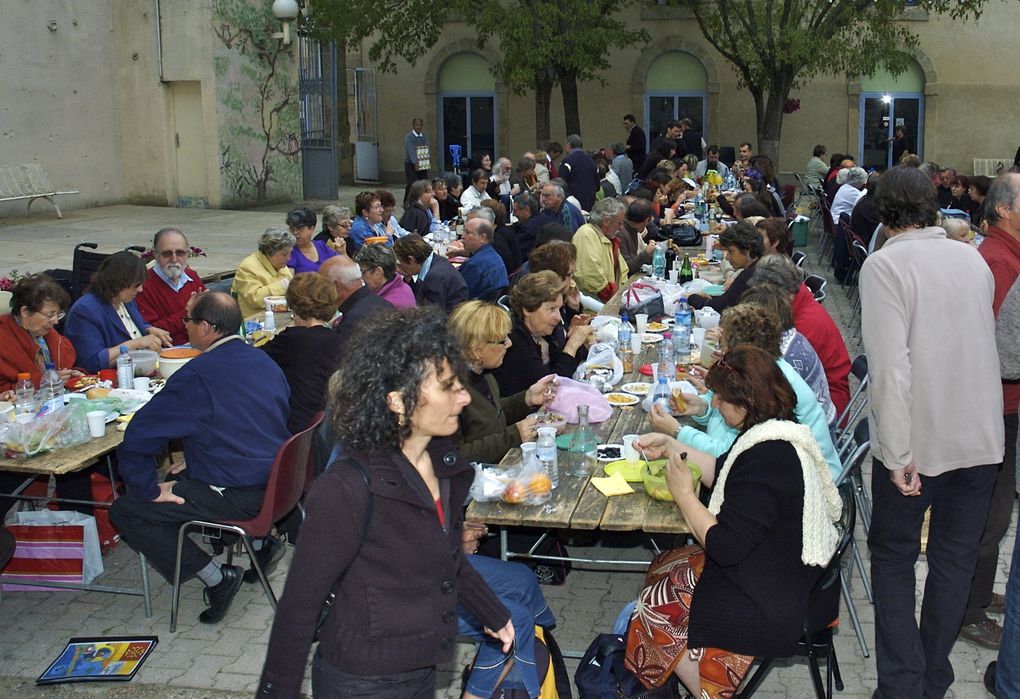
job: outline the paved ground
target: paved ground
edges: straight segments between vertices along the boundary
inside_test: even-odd
[[[178,632],[169,634],[169,586],[153,573],[154,617],[145,620],[140,598],[94,593],[5,593],[0,608],[0,697],[35,695],[49,697],[158,697],[190,699],[252,695],[265,654],[272,611],[258,586],[244,586],[225,622],[213,628],[196,623],[203,606],[198,583],[188,583],[183,591]],[[280,223],[287,205],[254,212],[215,211],[123,206],[68,212],[62,222],[40,211],[30,219],[0,220],[0,275],[13,266],[24,272],[69,265],[72,245],[84,236],[108,250],[146,241],[162,225],[177,225],[187,232],[193,243],[209,250],[209,258],[199,258],[194,266],[202,273],[231,268],[254,248],[259,234],[266,226]],[[158,635],[161,642],[131,685],[102,685],[35,688],[32,683],[71,636],[114,634]],[[596,633],[608,631],[621,607],[635,596],[643,580],[641,573],[575,569],[564,586],[543,588],[560,624],[556,635],[564,649],[583,650]],[[841,696],[853,699],[869,698],[876,679],[874,656],[864,659],[845,613],[835,643],[846,687]],[[986,698],[980,677],[994,653],[960,641],[952,652],[957,679],[950,695],[963,699]],[[813,696],[806,665],[796,662],[774,669],[756,696],[768,698]],[[139,577],[136,557],[123,545],[106,557],[103,583],[136,585]],[[615,536],[597,542],[594,548],[570,547],[572,552],[615,558],[651,555],[641,540]],[[460,671],[474,650],[470,645],[460,644],[454,661],[441,669],[439,698],[458,697]],[[856,575],[851,589],[869,647],[873,646],[874,614]],[[852,318],[845,292],[832,282],[826,305],[838,324],[846,329]],[[1003,592],[1015,528],[1015,524],[1003,545],[996,591]],[[271,579],[276,590],[282,589],[290,552]],[[847,333],[851,356],[860,351],[853,333]],[[827,276],[827,271],[815,269],[816,252],[809,246],[809,267]],[[926,570],[923,560],[918,566],[918,590],[922,584]],[[868,556],[862,529],[857,534],[863,554]],[[344,193],[343,201],[353,201],[353,190]]]

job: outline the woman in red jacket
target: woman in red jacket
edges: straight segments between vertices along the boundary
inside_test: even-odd
[[[10,315],[0,316],[0,393],[15,389],[18,373],[29,372],[34,385],[38,386],[46,362],[52,362],[63,380],[71,377],[76,357],[76,353],[72,344],[55,330],[55,326],[63,317],[69,302],[68,294],[53,280],[44,274],[34,274],[21,279],[13,289]]]

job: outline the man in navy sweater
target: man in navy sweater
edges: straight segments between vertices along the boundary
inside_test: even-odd
[[[118,452],[119,470],[128,492],[114,502],[109,515],[125,541],[142,554],[168,581],[172,581],[179,526],[189,520],[247,520],[259,513],[266,484],[278,447],[291,435],[287,427],[289,390],[283,371],[268,355],[249,346],[236,334],[243,320],[238,305],[228,294],[208,292],[194,298],[184,318],[191,346],[204,352],[179,369],[153,399],[133,416]],[[224,617],[245,576],[238,566],[219,564],[190,539],[185,539],[182,555],[181,580],[198,576],[206,586],[207,609],[198,617],[202,623],[217,623]],[[170,467],[175,480],[157,481],[157,459],[172,438],[183,441],[186,463]]]

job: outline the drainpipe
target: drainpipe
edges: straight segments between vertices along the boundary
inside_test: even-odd
[[[161,13],[160,0],[154,0],[155,8],[156,38],[156,49],[160,83],[165,82],[164,75],[162,41]]]

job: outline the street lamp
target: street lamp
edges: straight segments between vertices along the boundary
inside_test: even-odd
[[[289,24],[298,18],[301,8],[296,0],[274,0],[272,7],[273,14],[282,24],[282,32],[274,33],[272,38],[282,39],[283,45],[289,45],[291,41],[290,36]]]

